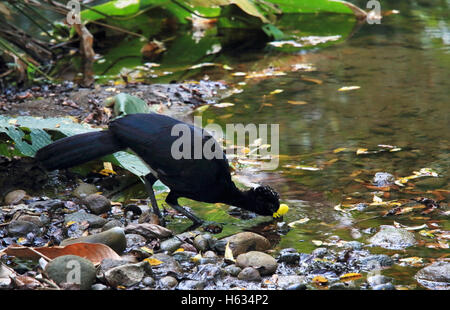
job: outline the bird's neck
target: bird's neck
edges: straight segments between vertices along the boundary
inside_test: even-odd
[[[224,197],[224,201],[223,202],[227,204],[251,211],[254,211],[255,208],[253,198],[252,200],[249,196],[249,191],[243,191],[234,186],[232,190],[228,192],[226,197]]]

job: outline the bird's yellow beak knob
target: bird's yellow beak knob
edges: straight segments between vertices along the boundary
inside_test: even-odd
[[[278,210],[274,213],[273,212],[273,217],[276,218],[280,217],[287,213],[289,211],[289,207],[285,204],[280,204],[280,206]]]

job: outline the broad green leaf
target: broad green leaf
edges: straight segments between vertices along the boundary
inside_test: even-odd
[[[115,96],[115,100],[114,111],[117,116],[122,115],[132,114],[139,113],[149,113],[149,108],[146,102],[138,98],[125,93],[121,93]]]
[[[276,5],[285,13],[312,13],[325,12],[345,14],[353,14],[353,12],[348,6],[343,3],[338,1],[322,0],[270,0],[270,2]]]

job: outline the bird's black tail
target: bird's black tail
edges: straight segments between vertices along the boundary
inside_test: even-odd
[[[75,166],[89,161],[121,150],[125,148],[119,142],[110,131],[106,130],[104,131],[100,131],[81,134],[64,138],[42,148],[37,152],[35,158],[43,164],[46,169],[50,170],[67,168]]]

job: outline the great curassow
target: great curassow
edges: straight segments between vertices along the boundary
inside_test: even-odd
[[[231,179],[230,168],[225,155],[217,142],[211,135],[201,128],[193,126],[167,116],[153,113],[149,114],[131,114],[110,122],[108,130],[86,133],[64,138],[40,149],[36,155],[36,159],[42,163],[46,169],[51,170],[69,168],[112,153],[129,148],[141,158],[147,165],[152,172],[145,176],[145,183],[154,213],[163,220],[156,201],[152,186],[158,179],[171,190],[166,199],[167,204],[190,219],[196,224],[202,224],[202,220],[178,204],[178,198],[183,197],[198,201],[209,203],[223,203],[251,211],[264,216],[275,216],[280,206],[278,194],[268,186],[261,186],[245,191],[239,190]],[[172,128],[177,125],[186,125],[191,134],[191,149],[194,149],[195,138],[200,140],[203,147],[208,141],[214,145],[212,149],[219,150],[223,156],[217,156],[207,160],[204,155],[197,159],[193,156],[185,158],[175,159],[172,153],[172,146],[176,140],[180,138],[183,132],[172,135]]]

